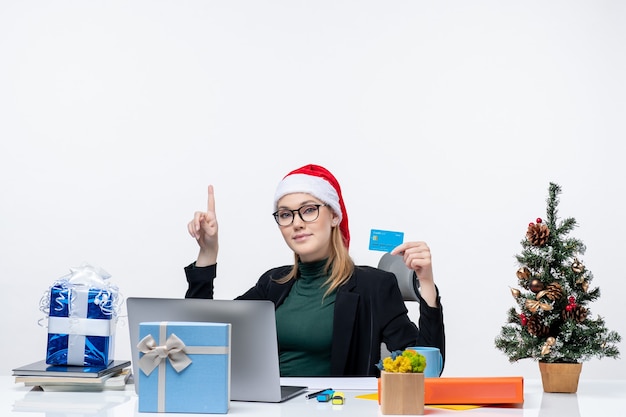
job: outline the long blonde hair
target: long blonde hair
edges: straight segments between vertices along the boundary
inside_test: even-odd
[[[343,237],[339,227],[333,227],[331,231],[331,237],[330,241],[331,251],[323,271],[330,276],[328,278],[323,285],[328,286],[325,296],[336,290],[340,286],[346,282],[352,276],[355,266],[353,261],[349,254],[348,249],[345,245]],[[300,259],[298,254],[294,253],[294,264],[290,272],[285,276],[277,280],[278,283],[285,283],[298,277],[298,264]]]

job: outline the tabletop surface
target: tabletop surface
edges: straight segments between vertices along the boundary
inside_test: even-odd
[[[524,380],[524,405],[517,407],[476,407],[460,410],[426,406],[424,415],[460,415],[494,417],[500,416],[585,417],[623,417],[626,413],[626,380],[580,380],[577,394],[551,394],[543,392],[540,380]],[[29,417],[66,415],[115,417],[163,415],[137,412],[137,398],[133,385],[127,385],[125,390],[96,392],[46,392],[35,390],[20,383],[15,383],[13,376],[0,376],[0,415]],[[376,392],[367,388],[367,384],[357,389],[343,390],[346,396],[345,405],[334,405],[306,399],[303,395],[279,404],[275,404],[231,401],[229,414],[247,416],[279,416],[283,417],[338,416],[338,414],[363,417],[381,415],[377,400],[360,398]],[[166,413],[170,416],[180,416],[185,414]]]

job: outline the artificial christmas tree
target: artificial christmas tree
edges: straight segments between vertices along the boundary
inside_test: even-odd
[[[495,339],[495,346],[506,354],[511,363],[526,358],[538,360],[542,371],[556,369],[557,375],[541,374],[545,392],[576,392],[581,363],[593,357],[601,358],[606,357],[619,358],[619,351],[616,344],[622,340],[619,334],[606,328],[605,321],[599,316],[592,318],[588,305],[600,297],[599,287],[591,288],[592,274],[579,259],[587,250],[581,240],[567,236],[577,225],[575,218],[557,219],[558,197],[562,189],[556,184],[550,182],[546,219],[538,218],[528,226],[525,238],[521,241],[522,252],[515,256],[520,267],[517,271],[518,284],[521,289],[512,288],[511,292],[517,305],[508,311],[507,323],[503,326],[500,333]],[[563,384],[564,377],[572,374],[576,377],[575,383]],[[551,386],[552,382],[557,382],[557,386]]]

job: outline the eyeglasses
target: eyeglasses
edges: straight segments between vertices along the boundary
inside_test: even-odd
[[[274,218],[279,226],[288,226],[292,224],[295,217],[295,213],[298,213],[299,217],[305,222],[312,222],[318,219],[319,215],[319,208],[328,205],[326,204],[306,204],[295,210],[284,209],[280,209],[273,213]]]

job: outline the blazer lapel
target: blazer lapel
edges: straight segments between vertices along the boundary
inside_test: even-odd
[[[335,307],[333,323],[333,334],[331,354],[331,373],[334,375],[343,375],[346,370],[342,368],[348,363],[348,355],[354,330],[356,315],[359,299],[359,294],[352,292],[355,284],[352,278],[338,290],[335,302]]]

